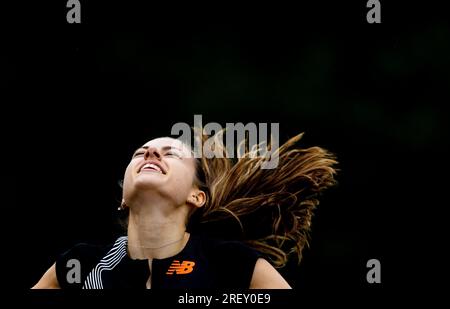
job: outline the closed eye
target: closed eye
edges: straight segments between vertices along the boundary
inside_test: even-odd
[[[137,151],[139,152],[134,153],[133,158],[144,155],[145,152],[141,151]]]
[[[178,158],[181,158],[181,155],[179,153],[171,151],[169,151],[164,154],[167,156],[174,156]]]

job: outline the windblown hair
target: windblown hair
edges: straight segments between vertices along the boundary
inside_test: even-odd
[[[234,161],[226,157],[226,150],[221,141],[221,134],[216,134],[214,147],[219,147],[224,154],[224,158],[215,158],[209,159],[204,156],[198,160],[197,183],[201,189],[205,190],[208,196],[207,203],[190,218],[190,224],[193,229],[243,241],[261,253],[276,267],[283,267],[292,253],[296,254],[300,263],[303,249],[308,243],[313,212],[319,203],[318,197],[326,189],[336,184],[334,177],[336,173],[335,167],[337,163],[333,154],[320,147],[298,148],[297,143],[302,138],[303,133],[290,139],[276,150],[279,159],[278,166],[273,169],[262,169],[261,166],[267,158],[259,155],[262,145],[256,145],[250,149],[244,144],[243,156]],[[203,136],[203,143],[207,137]]]

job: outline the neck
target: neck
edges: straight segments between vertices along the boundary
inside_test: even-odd
[[[128,228],[128,253],[132,259],[161,259],[173,256],[180,252],[185,247],[190,235],[186,232],[185,222],[187,214],[187,207],[180,206],[175,208],[166,201],[153,199],[151,200],[146,199],[145,201],[135,201],[130,209]]]

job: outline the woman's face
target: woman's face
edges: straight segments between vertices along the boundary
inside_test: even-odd
[[[129,206],[135,198],[149,194],[157,194],[172,201],[176,206],[184,204],[194,189],[195,166],[195,160],[190,149],[178,140],[167,137],[153,139],[136,150],[125,172],[123,187],[125,203]]]

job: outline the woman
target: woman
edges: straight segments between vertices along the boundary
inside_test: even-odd
[[[259,168],[264,159],[255,155],[259,149],[246,150],[244,156],[234,164],[227,158],[195,159],[190,148],[178,140],[166,137],[151,140],[136,150],[125,172],[123,187],[123,199],[121,208],[129,212],[128,219],[127,236],[121,237],[111,246],[102,247],[79,244],[62,255],[50,268],[33,288],[204,288],[225,287],[262,289],[267,288],[291,288],[286,281],[272,265],[280,267],[285,264],[290,253],[296,252],[300,261],[302,249],[307,243],[307,234],[310,228],[312,212],[318,203],[316,197],[320,192],[334,184],[334,166],[336,162],[331,154],[320,148],[297,149],[292,146],[302,137],[298,135],[278,149],[279,166],[271,171]],[[226,148],[218,142],[214,147],[221,147],[224,153]]]

